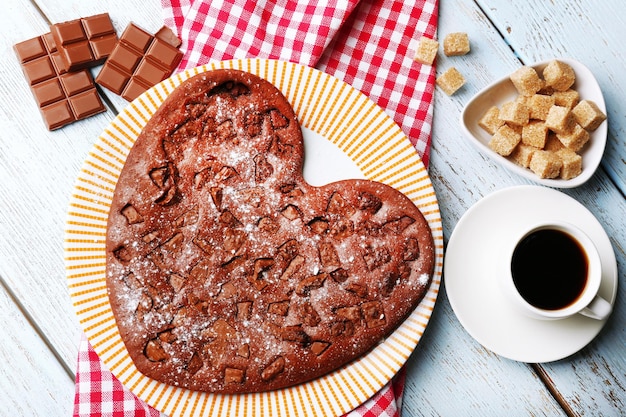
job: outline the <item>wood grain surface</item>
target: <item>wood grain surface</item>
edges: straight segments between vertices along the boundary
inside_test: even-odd
[[[626,65],[626,6],[619,0],[600,2],[569,0],[510,2],[491,0],[439,0],[439,40],[449,32],[467,32],[472,52],[462,57],[446,57],[440,52],[436,65],[439,74],[454,65],[468,81],[454,96],[436,90],[432,153],[429,172],[439,199],[446,242],[461,216],[481,198],[497,190],[531,181],[510,173],[474,149],[463,136],[459,122],[462,107],[478,90],[525,64],[566,56],[583,62],[594,73],[605,95],[608,116],[609,138],[601,167],[586,185],[563,191],[590,209],[608,233],[617,258],[620,284],[614,311],[600,335],[581,351],[557,362],[541,364],[520,363],[497,356],[470,337],[456,317],[445,294],[445,277],[429,327],[408,363],[403,415],[410,416],[556,416],[560,415],[601,416],[626,415],[626,338],[623,276],[626,271],[626,77],[622,74]],[[0,101],[0,307],[4,320],[4,338],[0,346],[0,415],[65,416],[72,412],[77,348],[81,331],[68,295],[62,250],[67,206],[77,174],[89,150],[105,126],[128,102],[103,89],[107,102],[107,112],[52,132],[46,130],[13,51],[13,44],[47,32],[50,24],[108,11],[119,34],[132,21],[153,33],[163,25],[159,0],[69,0],[4,0],[1,20]]]

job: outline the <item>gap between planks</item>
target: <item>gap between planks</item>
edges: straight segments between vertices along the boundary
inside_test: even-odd
[[[0,274],[0,285],[24,317],[27,322],[31,325],[33,329],[39,336],[43,342],[60,364],[71,380],[75,382],[75,372],[65,361],[33,317],[11,288],[7,284],[4,278]]]
[[[541,365],[533,362],[530,366],[537,375],[547,389],[563,410],[568,417],[576,417],[580,415],[573,410],[573,409],[567,401],[557,389],[549,375]]]

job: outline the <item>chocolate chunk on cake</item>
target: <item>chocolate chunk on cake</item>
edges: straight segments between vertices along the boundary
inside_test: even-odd
[[[163,383],[195,390],[220,393],[258,392],[288,387],[324,375],[367,353],[406,318],[426,293],[434,268],[434,247],[429,225],[417,207],[403,194],[382,183],[366,180],[345,180],[318,187],[307,184],[302,175],[304,148],[300,126],[291,105],[276,87],[255,75],[235,70],[215,70],[195,75],[175,89],[150,119],[131,150],[119,178],[109,214],[107,237],[107,288],[119,332],[138,371]]]

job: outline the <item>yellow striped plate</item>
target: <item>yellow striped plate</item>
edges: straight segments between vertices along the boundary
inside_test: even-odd
[[[374,103],[355,89],[335,78],[312,68],[287,62],[257,59],[249,59],[213,63],[182,72],[153,87],[134,101],[115,118],[100,136],[86,159],[75,184],[68,211],[64,246],[67,277],[70,295],[82,328],[99,357],[119,380],[140,398],[155,408],[171,416],[273,415],[278,416],[335,416],[349,411],[365,401],[386,384],[407,360],[419,341],[431,316],[440,286],[443,261],[443,234],[438,202],[427,172],[420,158],[399,127]],[[350,165],[346,171],[391,185],[411,198],[424,214],[432,229],[436,250],[435,276],[426,296],[406,321],[391,335],[368,354],[332,373],[308,383],[273,392],[237,395],[220,395],[196,392],[166,385],[145,377],[137,371],[120,337],[108,299],[105,278],[105,243],[107,219],[116,183],[130,149],[145,124],[170,92],[186,79],[199,73],[216,68],[234,68],[254,73],[276,85],[285,95],[294,108],[307,136],[318,137],[305,149],[315,151],[321,137],[326,140],[320,161],[328,159],[328,153],[340,153],[340,165]],[[307,159],[304,171],[316,172],[316,167]],[[341,169],[335,165],[330,171]]]

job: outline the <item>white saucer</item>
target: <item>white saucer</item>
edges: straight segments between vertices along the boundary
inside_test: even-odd
[[[560,219],[577,225],[591,237],[601,255],[603,275],[599,294],[613,305],[617,292],[617,262],[609,238],[600,223],[583,205],[560,191],[540,186],[517,186],[498,191],[482,199],[469,209],[458,222],[450,238],[446,252],[443,275],[447,294],[453,310],[461,323],[471,336],[488,349],[499,355],[516,361],[536,363],[555,361],[574,354],[592,341],[605,324],[606,320],[595,320],[579,315],[561,320],[536,320],[524,315],[507,303],[497,282],[496,262],[503,241],[523,228],[538,221]]]

